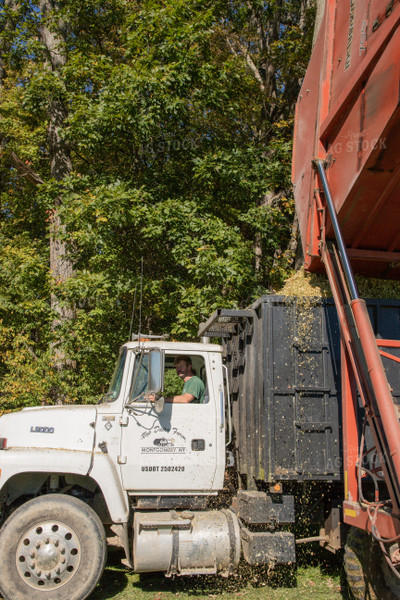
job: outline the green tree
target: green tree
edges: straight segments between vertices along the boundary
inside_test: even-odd
[[[127,0],[43,0],[39,2],[2,0],[0,47],[0,137],[2,145],[0,234],[8,251],[4,276],[0,275],[0,307],[5,343],[1,359],[3,378],[12,377],[24,347],[24,364],[30,381],[42,382],[33,393],[24,381],[24,367],[18,371],[24,395],[7,391],[11,402],[92,401],[105,385],[118,346],[129,334],[132,304],[137,291],[133,329],[138,330],[138,297],[141,258],[144,263],[141,331],[166,332],[183,340],[195,337],[198,324],[216,308],[247,304],[284,277],[291,265],[293,238],[293,206],[290,196],[290,143],[294,105],[311,42],[313,12],[305,0],[264,2],[260,0],[203,2],[188,0],[131,2]],[[22,308],[29,297],[33,307]],[[18,291],[11,297],[5,286]],[[29,279],[31,267],[38,277]]]

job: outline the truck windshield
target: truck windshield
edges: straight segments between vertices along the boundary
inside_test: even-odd
[[[121,352],[115,368],[107,394],[104,395],[102,399],[103,402],[108,402],[116,400],[119,395],[121,388],[123,374],[127,355],[127,349],[123,348]]]

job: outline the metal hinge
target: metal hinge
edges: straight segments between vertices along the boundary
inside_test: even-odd
[[[129,422],[129,417],[126,415],[122,415],[119,420],[119,424],[122,426],[127,426]]]
[[[121,464],[126,464],[127,460],[127,457],[125,456],[118,456],[117,459],[117,463],[123,465]]]

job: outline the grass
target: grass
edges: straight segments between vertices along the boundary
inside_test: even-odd
[[[340,559],[319,553],[315,556],[308,554],[300,558],[298,568],[294,571],[287,567],[269,573],[260,569],[251,569],[247,566],[241,566],[236,576],[226,579],[214,576],[180,577],[170,579],[159,573],[136,574],[120,566],[121,553],[113,548],[110,553],[108,564],[98,585],[88,600],[351,600],[343,575]],[[309,559],[312,564],[305,564]]]
[[[202,576],[170,579],[159,573],[135,574],[118,565],[120,555],[114,550],[109,558],[108,565],[96,589],[90,597],[90,600],[290,600],[350,600],[343,574],[340,560],[325,553],[319,553],[315,556],[306,553],[301,559],[295,573],[287,567],[272,573],[260,570],[251,570],[247,567],[241,567],[237,576],[226,579],[219,577]]]

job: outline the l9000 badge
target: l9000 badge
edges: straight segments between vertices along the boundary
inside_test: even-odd
[[[31,426],[30,431],[30,432],[37,433],[54,433],[55,429],[54,427],[40,426]]]

